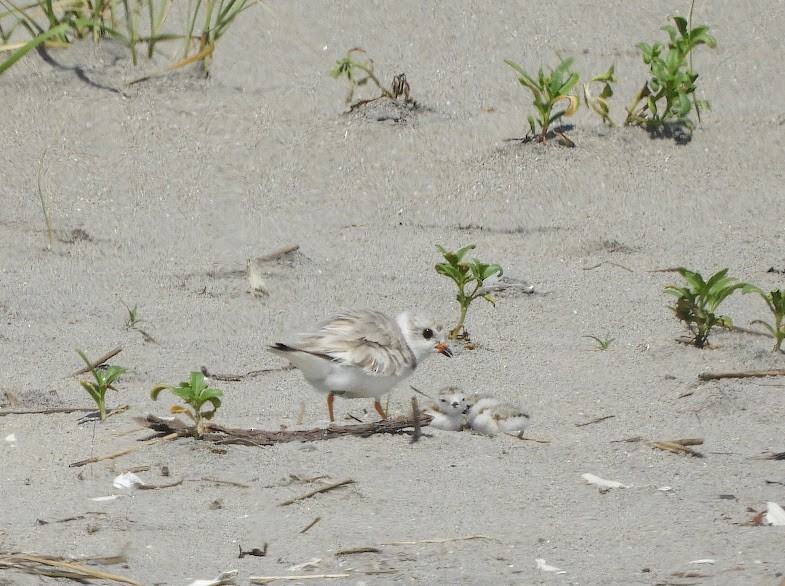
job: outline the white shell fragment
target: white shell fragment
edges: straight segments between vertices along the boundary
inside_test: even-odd
[[[232,570],[224,572],[214,579],[204,580],[197,580],[189,584],[188,586],[223,586],[236,584],[235,578],[238,572],[237,570]]]
[[[131,472],[128,472],[121,474],[114,479],[113,484],[115,488],[123,489],[132,488],[136,486],[144,486],[145,482],[140,479],[137,475]]]
[[[687,563],[694,564],[712,564],[716,563],[716,559],[705,558],[707,559],[702,559],[694,560]]]
[[[100,502],[105,501],[114,500],[118,498],[118,495],[109,495],[107,496],[93,497],[89,500],[91,500],[95,502]]]
[[[5,437],[5,441],[11,443],[16,442],[16,438],[14,433],[12,433]]]
[[[780,526],[785,525],[785,511],[781,506],[774,502],[767,502],[767,511],[765,515],[765,522],[770,525]]]
[[[553,572],[559,574],[566,574],[567,572],[557,567],[547,564],[546,560],[541,558],[537,558],[539,559],[535,559],[536,565],[536,569],[546,572]]]
[[[585,473],[581,477],[588,483],[596,486],[600,489],[601,493],[614,488],[630,488],[630,486],[619,482],[605,479],[599,477],[589,473]]]

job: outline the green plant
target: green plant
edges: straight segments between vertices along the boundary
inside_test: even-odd
[[[80,384],[89,394],[96,404],[99,410],[99,414],[102,421],[106,419],[107,415],[105,400],[106,391],[110,388],[116,390],[112,385],[121,375],[127,372],[127,369],[117,366],[109,366],[104,369],[94,367],[83,351],[77,348],[77,352],[86,364],[90,373],[94,376],[95,382],[81,380]]]
[[[755,320],[751,323],[764,326],[775,339],[775,344],[772,352],[782,352],[782,343],[785,338],[785,292],[779,289],[773,290],[768,293],[754,285],[748,284],[742,288],[742,294],[752,293],[756,293],[760,295],[774,316],[774,325],[770,324],[762,320]]]
[[[603,339],[597,336],[591,335],[586,335],[582,337],[591,339],[598,343],[598,349],[602,351],[608,350],[611,345],[615,340],[615,338],[611,338],[607,337]]]
[[[463,260],[468,251],[475,249],[476,245],[472,244],[460,249],[456,252],[449,252],[439,245],[435,247],[442,254],[446,262],[437,263],[435,267],[436,273],[449,277],[456,285],[458,290],[456,296],[460,309],[458,324],[450,331],[449,339],[457,339],[463,329],[466,316],[470,304],[480,296],[493,305],[495,305],[493,298],[487,294],[483,295],[479,293],[484,281],[494,275],[502,276],[503,268],[497,264],[485,264],[475,258],[470,263]]]
[[[394,76],[390,89],[386,88],[379,80],[374,71],[374,61],[368,57],[362,60],[357,56],[367,54],[362,48],[356,47],[349,50],[343,58],[336,61],[336,65],[329,75],[335,79],[346,77],[348,88],[346,103],[350,105],[350,111],[363,105],[383,98],[396,99],[403,95],[405,104],[412,102],[410,95],[410,88],[404,73]],[[352,103],[357,88],[366,85],[370,80],[381,92],[379,96],[368,99],[362,99]]]
[[[10,0],[0,0],[0,5],[6,9],[0,12],[0,51],[11,51],[11,55],[0,64],[0,75],[27,53],[44,43],[66,45],[74,38],[81,39],[91,34],[95,43],[108,36],[128,48],[134,66],[138,63],[138,45],[147,45],[147,57],[152,58],[157,42],[172,41],[183,43],[183,58],[164,70],[169,71],[200,61],[205,75],[209,72],[216,44],[238,15],[253,4],[253,0],[188,0],[183,18],[185,31],[175,32],[167,24],[173,3],[169,0],[95,0],[88,2],[84,0],[38,0],[25,5],[18,5]],[[27,42],[9,44],[12,35],[19,29],[25,29],[31,38]],[[203,25],[200,31],[196,24],[201,17]],[[193,52],[194,41],[198,41],[198,51]]]
[[[221,405],[222,391],[209,387],[205,381],[203,373],[194,371],[190,373],[190,380],[181,382],[177,387],[163,384],[155,386],[150,393],[152,399],[156,401],[161,390],[169,390],[185,402],[188,407],[173,405],[169,411],[174,414],[186,414],[195,424],[193,433],[195,437],[199,438],[203,436],[207,421],[213,418],[217,410]],[[212,410],[203,411],[203,407],[208,403],[212,406]]]
[[[667,25],[660,28],[668,33],[670,39],[667,45],[657,41],[652,45],[641,42],[636,45],[641,52],[645,64],[649,65],[651,77],[638,92],[629,107],[625,125],[640,125],[652,130],[657,130],[670,125],[679,125],[693,131],[695,125],[688,115],[694,106],[699,117],[702,110],[711,107],[707,101],[697,100],[694,95],[699,74],[694,70],[688,58],[696,47],[704,44],[711,48],[716,46],[716,39],[709,34],[709,26],[700,26],[693,28],[686,18],[675,16],[673,19],[675,26]]]
[[[571,71],[573,58],[562,59],[557,67],[547,74],[540,68],[536,79],[516,63],[510,60],[504,61],[519,74],[518,82],[533,93],[533,104],[537,112],[538,117],[528,116],[528,120],[531,134],[537,142],[543,142],[547,139],[550,126],[564,116],[570,116],[575,113],[579,105],[579,97],[569,94],[579,80],[579,74]],[[553,112],[557,104],[563,101],[567,102],[566,108]],[[536,129],[539,125],[539,135]]]
[[[48,237],[48,250],[52,250],[54,243],[53,231],[49,212],[47,208],[41,182],[44,161],[46,154],[46,149],[40,161],[37,179],[37,186],[39,198],[44,216]]]
[[[252,0],[189,0],[188,4],[189,24],[185,37],[187,39],[199,38],[199,50],[196,55],[200,55],[204,73],[208,75],[212,60],[212,54],[218,41],[228,29],[238,15],[252,5]],[[203,26],[200,34],[195,35],[195,27],[197,19],[200,14],[204,14]],[[186,43],[183,54],[183,60],[189,60],[189,43]]]
[[[609,114],[609,106],[607,100],[614,95],[612,84],[617,82],[618,80],[614,74],[614,65],[611,65],[606,73],[591,78],[587,83],[583,84],[584,102],[593,111],[600,116],[605,124],[610,127],[616,126]],[[602,84],[602,88],[596,97],[592,94],[591,87],[592,84]]]
[[[124,326],[126,330],[136,329],[139,322],[143,321],[138,314],[138,306],[134,305],[132,309],[128,304],[121,300],[128,313],[128,317],[126,318]]]
[[[709,334],[712,328],[718,325],[729,329],[733,325],[730,317],[716,314],[721,303],[731,294],[738,289],[745,287],[745,283],[739,282],[734,278],[727,276],[728,268],[721,270],[705,281],[699,273],[681,267],[676,270],[687,282],[687,286],[679,286],[672,284],[665,286],[665,292],[678,298],[675,305],[669,307],[678,319],[684,322],[694,337],[694,345],[699,348],[703,348],[707,343]]]

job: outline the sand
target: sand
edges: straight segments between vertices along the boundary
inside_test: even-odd
[[[784,368],[768,337],[716,331],[711,350],[676,343],[685,330],[668,308],[664,287],[680,277],[660,270],[684,265],[708,275],[727,267],[733,276],[768,289],[783,288],[783,244],[783,14],[782,3],[697,3],[695,21],[709,23],[719,47],[695,52],[701,97],[713,103],[688,145],[680,145],[634,128],[607,128],[586,109],[569,120],[575,148],[507,142],[525,134],[531,100],[502,59],[511,58],[530,70],[568,54],[583,76],[599,74],[613,61],[620,79],[611,109],[616,121],[648,73],[633,44],[657,39],[673,4],[657,0],[646,5],[560,1],[525,9],[513,2],[269,3],[275,14],[257,7],[244,13],[219,45],[209,80],[187,72],[130,86],[124,83],[166,62],[133,67],[111,42],[48,51],[53,63],[29,54],[0,79],[2,137],[0,240],[0,402],[3,513],[0,517],[1,549],[76,559],[124,555],[124,565],[98,567],[147,584],[185,584],[236,569],[238,585],[260,575],[350,574],[304,581],[309,584],[778,584],[785,571],[782,529],[746,525],[771,500],[785,505],[784,465],[759,456],[785,450],[781,378],[697,381],[702,372]],[[417,307],[452,325],[458,314],[451,283],[435,273],[436,243],[453,249],[477,243],[476,256],[535,286],[535,294],[499,296],[495,308],[480,301],[470,309],[467,327],[479,348],[429,360],[391,394],[390,416],[407,415],[414,386],[432,394],[445,385],[498,395],[531,413],[530,436],[549,443],[433,430],[413,445],[407,436],[355,437],[266,447],[218,446],[185,438],[143,447],[123,457],[77,468],[69,464],[135,445],[150,434],[133,417],[167,414],[171,395],[153,403],[148,392],[155,383],[175,384],[203,366],[213,373],[269,372],[235,382],[215,382],[225,397],[214,423],[237,428],[303,429],[327,426],[325,400],[264,347],[343,308],[368,307],[392,314]],[[378,121],[390,107],[345,114],[345,87],[326,72],[353,45],[367,49],[383,79],[404,71],[422,110],[396,121]],[[128,368],[107,403],[131,407],[103,423],[79,421],[84,413],[3,415],[10,410],[93,406],[72,372],[81,366],[76,347],[94,358],[119,345],[124,349],[110,362]],[[291,259],[266,265],[267,297],[252,296],[244,273],[247,260],[288,244],[301,246]],[[735,294],[721,307],[739,326],[770,317],[760,298]],[[648,441],[702,437],[701,459],[653,449]],[[336,401],[338,419],[376,420],[370,400]],[[116,489],[114,476],[136,467],[147,484],[183,483],[158,490]],[[6,570],[0,573],[2,584],[73,583]],[[278,504],[329,482],[355,482],[288,506]],[[602,493],[581,478],[586,472],[630,486]],[[38,193],[39,179],[56,236],[50,251]],[[138,308],[141,330],[125,328],[126,305]],[[606,352],[587,336],[616,339]],[[237,554],[268,544],[265,557]],[[538,558],[564,573],[537,569]],[[358,546],[375,551],[337,556]]]

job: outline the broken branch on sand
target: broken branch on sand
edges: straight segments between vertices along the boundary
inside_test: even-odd
[[[290,431],[286,430],[275,431],[238,429],[228,428],[211,423],[206,426],[206,432],[201,439],[218,444],[238,444],[262,447],[280,443],[325,440],[348,436],[367,437],[378,434],[411,434],[415,424],[411,417],[403,417],[353,425],[332,425],[326,428]],[[176,434],[183,437],[190,436],[192,427],[178,419],[166,420],[149,415],[145,418],[134,418],[136,422],[161,434]],[[422,426],[426,425],[432,420],[428,414],[419,414],[418,423]]]
[[[286,506],[294,503],[298,501],[306,499],[321,493],[329,491],[344,485],[350,484],[355,482],[353,479],[349,478],[313,490],[278,504],[278,506]]]
[[[723,372],[710,372],[700,373],[698,376],[699,380],[705,381],[729,378],[750,378],[776,376],[785,376],[785,369],[772,369],[774,370]]]
[[[69,467],[80,467],[85,465],[99,462],[104,460],[116,458],[120,456],[125,455],[143,447],[151,445],[176,438],[181,436],[181,432],[174,432],[162,437],[157,437],[146,441],[141,444],[102,456],[97,456],[73,463],[70,464]]]
[[[95,360],[91,362],[89,366],[86,366],[68,375],[68,377],[78,376],[84,374],[88,372],[92,369],[94,369],[103,364],[116,355],[120,353],[124,349],[121,347],[117,347],[104,355]]]
[[[142,583],[132,579],[94,569],[53,557],[38,556],[14,552],[0,552],[0,568],[16,569],[30,574],[54,577],[62,577],[80,581],[95,579],[107,580],[137,586],[142,586]]]
[[[476,535],[462,536],[434,539],[425,539],[409,541],[383,542],[381,545],[393,546],[427,544],[438,544],[458,541],[462,541],[480,539],[494,539],[493,537],[485,535]]]

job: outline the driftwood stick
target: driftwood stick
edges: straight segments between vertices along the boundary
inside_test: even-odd
[[[331,425],[325,428],[317,428],[305,430],[281,431],[251,430],[228,428],[211,423],[207,425],[207,432],[202,436],[203,440],[219,444],[240,444],[260,447],[295,441],[296,442],[326,440],[349,436],[368,437],[378,434],[410,434],[414,423],[410,417],[403,416],[398,418],[382,420],[376,422],[347,425]],[[191,428],[179,420],[165,420],[148,414],[146,418],[135,418],[134,421],[145,427],[151,428],[160,434],[168,434],[176,432],[183,436],[189,435]],[[422,413],[419,420],[421,426],[427,425],[432,419],[429,415]]]
[[[317,516],[316,518],[303,529],[298,533],[303,534],[305,533],[314,526],[321,520],[321,516]]]
[[[299,250],[300,246],[295,244],[291,244],[272,251],[266,254],[253,258],[252,261],[257,262],[265,262],[277,259],[289,253]]]
[[[97,408],[60,407],[62,408],[32,409],[18,409],[6,411],[0,410],[0,416],[13,415],[53,414],[77,412],[95,412]]]
[[[481,535],[476,535],[462,536],[434,539],[425,539],[408,541],[385,542],[380,545],[396,546],[407,545],[430,544],[437,544],[458,541],[462,541],[480,539],[494,539],[493,537],[485,535]]]
[[[699,380],[705,381],[729,378],[750,378],[776,376],[785,376],[785,369],[775,369],[773,370],[751,371],[721,372],[710,372],[700,373],[698,376]]]
[[[117,347],[106,354],[91,362],[90,366],[86,366],[68,375],[68,377],[78,376],[82,374],[86,373],[95,368],[103,364],[121,352],[124,349],[121,347]]]
[[[614,415],[609,415],[597,418],[596,418],[586,422],[580,423],[576,423],[575,426],[578,427],[588,426],[589,425],[599,423],[608,419],[613,418],[616,416]]]
[[[91,578],[109,580],[134,586],[142,586],[142,583],[132,579],[94,569],[77,564],[53,558],[36,556],[22,553],[0,553],[0,567],[13,568],[33,573],[47,575],[52,571],[43,569],[37,566],[42,566],[66,570],[76,574],[67,574],[69,578],[82,580]]]
[[[420,411],[417,399],[415,396],[412,396],[411,401],[412,408],[413,428],[411,443],[416,443],[420,438],[422,434],[422,430],[420,418]]]
[[[317,494],[329,491],[344,485],[350,484],[356,482],[352,479],[348,478],[313,490],[278,504],[278,506],[286,506],[295,503],[295,502],[309,498]]]
[[[294,581],[320,579],[334,579],[351,577],[351,574],[346,573],[342,574],[318,574],[310,575],[280,576],[253,576],[249,577],[250,584],[267,584],[274,581]]]
[[[102,456],[96,456],[70,464],[69,467],[79,467],[105,460],[112,459],[125,455],[143,447],[155,444],[164,441],[174,439],[181,436],[182,432],[174,432],[165,436],[151,439],[137,445]]]

